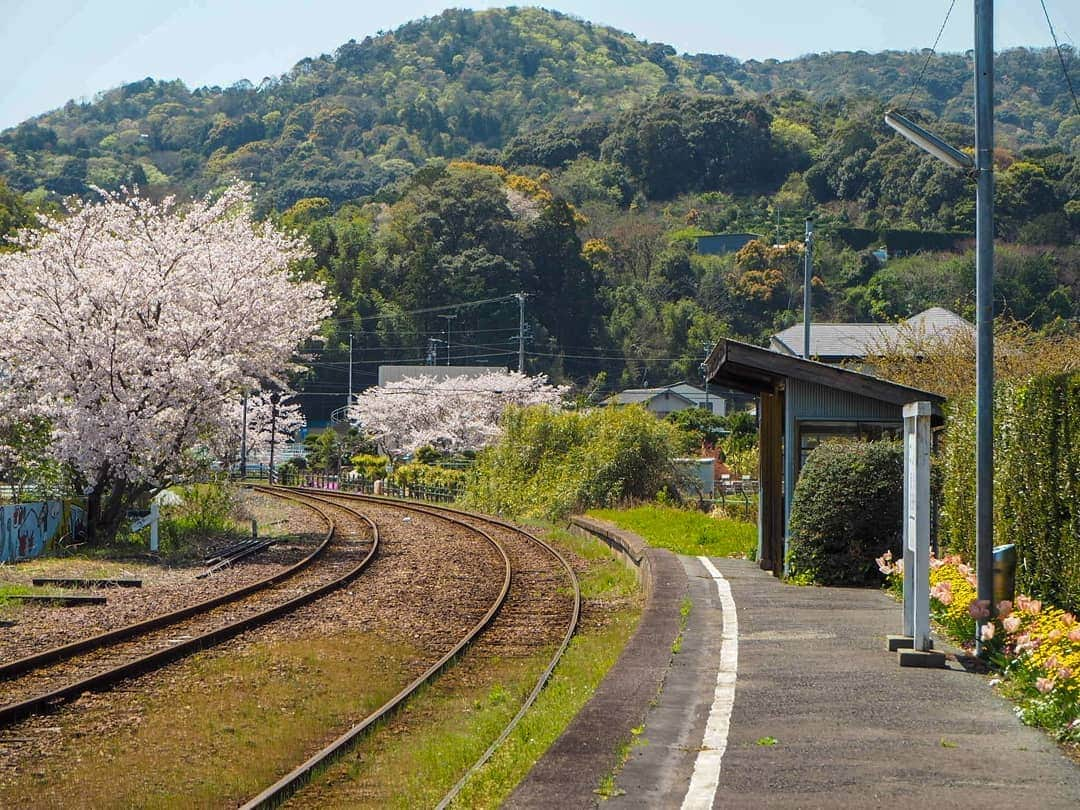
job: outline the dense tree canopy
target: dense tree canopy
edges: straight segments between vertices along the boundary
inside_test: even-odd
[[[314,421],[345,404],[348,337],[353,336],[355,387],[370,385],[380,362],[517,364],[517,293],[526,293],[526,367],[558,381],[604,379],[609,387],[696,379],[705,347],[723,334],[760,342],[796,320],[802,296],[802,221],[816,219],[814,316],[832,320],[904,318],[935,304],[972,316],[972,180],[917,150],[882,124],[883,110],[896,105],[965,149],[971,146],[971,67],[968,55],[933,56],[909,104],[914,77],[927,60],[922,52],[832,53],[779,62],[677,54],[672,48],[553,12],[527,8],[447,12],[300,62],[280,78],[191,90],[179,82],[143,79],[0,132],[0,236],[33,221],[34,212],[55,210],[63,196],[135,184],[154,197],[200,195],[237,177],[254,182],[257,216],[306,237],[313,251],[300,270],[335,293],[335,311],[299,385]],[[1080,126],[1054,50],[1015,49],[998,54],[997,149],[998,310],[1042,330],[1068,329],[1080,313]],[[727,231],[760,237],[737,254],[703,255],[697,237]],[[1066,46],[1061,55],[1078,86],[1076,54]]]

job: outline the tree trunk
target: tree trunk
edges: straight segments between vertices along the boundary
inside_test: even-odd
[[[132,484],[124,481],[112,481],[106,480],[94,487],[87,498],[86,527],[86,537],[89,545],[104,545],[114,540],[125,518],[127,510],[132,507],[139,496],[149,491],[145,486]]]

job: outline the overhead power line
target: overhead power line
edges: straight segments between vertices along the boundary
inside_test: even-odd
[[[1077,98],[1068,69],[1066,65],[1063,53],[1058,41],[1057,36],[1044,0],[1040,0],[1042,7],[1057,54],[1065,77],[1066,83],[1078,115],[1080,115],[1080,102]]]
[[[951,0],[950,4],[936,38],[912,87],[904,108],[910,108],[914,95],[921,85],[931,59],[935,54],[936,50],[957,0]]]

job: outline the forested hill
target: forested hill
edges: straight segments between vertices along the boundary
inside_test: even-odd
[[[53,206],[61,196],[134,184],[150,194],[202,195],[235,178],[253,181],[260,215],[307,236],[315,255],[301,270],[332,288],[337,307],[304,385],[308,414],[317,420],[344,403],[351,336],[356,386],[372,384],[380,362],[517,363],[517,293],[527,294],[526,368],[595,388],[664,383],[696,377],[704,348],[723,335],[761,342],[795,320],[802,297],[802,221],[815,217],[814,317],[838,321],[903,319],[934,305],[972,316],[973,179],[920,152],[883,124],[882,111],[899,104],[959,146],[970,146],[970,63],[966,56],[933,56],[921,84],[914,80],[927,62],[925,53],[833,53],[784,62],[740,62],[724,56],[678,55],[671,48],[552,12],[510,9],[448,12],[301,62],[281,78],[201,90],[150,79],[106,92],[89,104],[73,103],[0,134],[0,236],[29,222],[33,208]],[[997,57],[996,227],[1002,243],[996,263],[997,311],[1047,331],[1076,328],[1080,315],[1080,124],[1055,52],[1014,50]],[[722,232],[760,235],[736,254],[712,255],[697,238]],[[1080,87],[1080,63],[1069,50],[1066,61]]]
[[[833,53],[786,61],[744,62],[717,55],[679,55],[669,46],[641,41],[629,34],[537,8],[477,12],[453,10],[359,42],[349,41],[331,54],[303,60],[281,77],[217,88],[188,89],[182,82],[148,79],[104,92],[90,103],[72,103],[0,134],[0,174],[12,189],[42,197],[85,192],[90,184],[110,189],[126,183],[187,194],[205,192],[229,175],[255,180],[268,203],[281,209],[312,195],[338,202],[371,195],[433,157],[460,157],[480,149],[502,150],[514,136],[544,127],[604,121],[660,93],[704,94],[745,98],[770,94],[770,110],[784,97],[792,108],[795,91],[808,94],[798,116],[820,139],[835,118],[848,115],[858,98],[883,104],[904,103],[926,58],[920,52]],[[1013,148],[1035,145],[1077,150],[1080,127],[1056,55],[1051,49],[1007,51],[998,57],[998,142]],[[960,124],[971,120],[971,61],[964,55],[934,56],[910,106]]]

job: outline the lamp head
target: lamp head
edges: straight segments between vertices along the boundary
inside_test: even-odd
[[[953,167],[959,169],[970,169],[975,165],[971,156],[953,147],[935,135],[904,116],[894,111],[886,111],[884,118],[886,124],[924,151]]]

